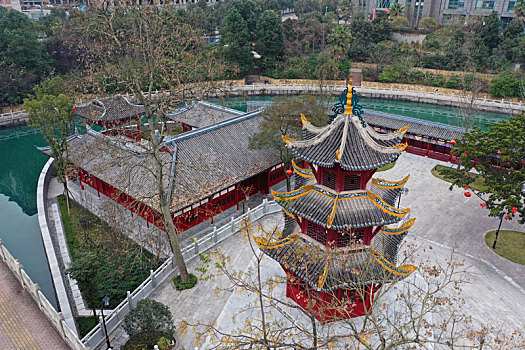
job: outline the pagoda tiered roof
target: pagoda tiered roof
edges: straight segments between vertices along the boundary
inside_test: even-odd
[[[332,167],[338,162],[343,169],[353,171],[360,171],[378,168],[393,162],[397,159],[402,151],[406,148],[406,144],[401,143],[407,128],[405,127],[395,132],[388,134],[380,134],[360,120],[357,116],[350,114],[339,114],[332,123],[324,127],[316,127],[310,124],[306,118],[302,116],[303,128],[303,134],[311,136],[307,139],[299,141],[285,137],[283,137],[288,149],[297,157],[316,165],[326,167]]]
[[[290,270],[310,286],[318,291],[329,292],[342,288],[346,289],[376,283],[384,283],[400,279],[407,276],[417,269],[414,265],[397,266],[385,258],[381,253],[370,246],[358,246],[346,248],[329,249],[319,244],[306,235],[295,233],[281,240],[270,241],[260,238],[255,238],[256,244],[268,255],[279,262],[283,267]],[[394,240],[398,239],[394,236],[390,236]]]
[[[314,184],[304,186],[294,191],[280,193],[272,191],[273,196],[278,204],[288,213],[311,221],[326,228],[342,230],[392,224],[399,221],[408,213],[410,209],[399,209],[394,206],[402,188],[408,179],[408,177],[398,182],[388,182],[384,180],[376,180],[370,183],[366,190],[359,190],[338,192],[325,186]]]
[[[144,107],[141,105],[132,104],[128,99],[121,95],[114,95],[116,96],[94,100],[85,105],[77,106],[77,115],[82,118],[92,122],[111,122],[127,120],[140,115],[144,113]]]

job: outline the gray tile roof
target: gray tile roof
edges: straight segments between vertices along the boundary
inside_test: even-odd
[[[314,289],[324,292],[329,292],[341,288],[348,289],[353,287],[375,283],[385,283],[403,278],[391,272],[383,267],[369,247],[365,247],[361,250],[330,249],[326,250],[318,247],[315,242],[303,235],[290,235],[285,240],[285,244],[280,244],[273,247],[271,245],[266,246],[259,244],[265,253],[279,262],[286,268],[291,270]],[[408,271],[392,266],[402,272],[403,275],[409,275]],[[325,279],[322,279],[326,268],[328,269]]]
[[[224,123],[194,130],[180,135],[165,144],[168,151],[161,152],[161,160],[166,180],[164,184],[166,191],[172,190],[171,210],[175,212],[204,198],[261,172],[281,162],[278,153],[270,150],[250,150],[248,146],[249,138],[258,131],[261,120],[257,113],[250,113]],[[112,138],[92,132],[75,138],[70,141],[70,157],[73,163],[140,201],[158,209],[154,177],[150,170],[154,169],[152,157],[147,152],[141,153],[140,143],[125,144],[117,142],[118,138]],[[174,164],[174,177],[170,180],[173,166]]]
[[[408,133],[414,135],[425,136],[439,139],[450,140],[460,139],[464,132],[464,129],[439,123],[431,122],[419,119],[407,117],[376,111],[365,109],[364,120],[371,125],[392,130],[397,130],[406,125],[409,125]]]
[[[342,149],[342,155],[339,163],[343,169],[356,171],[373,169],[381,167],[394,161],[400,156],[401,148],[390,147],[397,145],[403,139],[403,132],[392,135],[377,134],[370,126],[363,128],[355,116],[339,115],[330,125],[320,128],[314,127],[303,121],[303,133],[307,139],[300,141],[290,141],[286,147],[297,157],[322,167],[332,167],[336,161],[336,152]]]
[[[113,121],[125,120],[144,113],[144,107],[140,105],[135,105],[131,103],[124,97],[120,95],[117,95],[112,97],[94,100],[85,105],[77,106],[77,115],[82,118],[91,121],[102,121],[106,122]]]
[[[252,117],[220,128],[208,127],[212,130],[195,129],[193,137],[186,137],[184,133],[171,142],[171,147],[176,148],[176,162],[172,203],[172,209],[180,208],[189,202],[191,198],[201,198],[214,193],[226,187],[232,186],[241,181],[257,174],[280,163],[280,158],[278,152],[271,150],[251,150],[248,145],[250,137],[259,131],[259,126],[262,121],[262,117],[255,115]]]
[[[272,192],[277,203],[283,207],[288,212],[311,221],[319,225],[336,230],[342,230],[391,224],[399,221],[408,211],[398,210],[393,207],[401,189],[382,189],[371,183],[368,190],[346,191],[338,193],[327,187],[320,185],[308,185],[291,192],[282,193]],[[332,217],[332,224],[329,226],[329,217]],[[384,196],[383,201],[376,197],[379,196]]]
[[[152,157],[147,156],[147,153],[140,154],[140,149],[137,144],[129,145],[117,142],[113,139],[96,133],[92,132],[72,139],[69,143],[69,156],[72,163],[139,201],[158,209],[157,203],[158,199],[154,186],[155,178],[150,171],[153,167]],[[161,161],[168,169],[171,162],[171,155],[167,152],[161,152]],[[169,184],[167,175],[165,185]]]
[[[173,113],[169,114],[169,118],[174,121],[186,124],[198,128],[207,126],[242,115],[244,113],[233,109],[206,102],[197,102],[185,108],[182,108]]]

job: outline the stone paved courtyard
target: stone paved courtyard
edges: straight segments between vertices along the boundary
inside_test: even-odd
[[[473,197],[466,199],[463,194],[463,189],[448,190],[449,184],[434,177],[430,171],[437,161],[405,153],[400,158],[393,169],[375,175],[388,180],[398,180],[411,173],[411,177],[407,185],[411,192],[401,198],[401,207],[411,207],[411,217],[418,218],[405,241],[421,248],[421,258],[427,258],[431,261],[442,262],[454,251],[457,259],[464,260],[465,265],[469,267],[468,283],[463,286],[463,295],[467,312],[473,319],[472,327],[480,329],[484,326],[504,327],[508,329],[520,328],[524,331],[525,321],[525,266],[510,262],[493,253],[483,242],[483,235],[488,231],[497,228],[498,220],[487,216],[487,211],[480,207],[480,201]],[[168,279],[154,291],[151,297],[170,306],[177,323],[181,321],[208,323],[216,322],[226,329],[236,328],[230,316],[251,300],[249,296],[234,291],[227,278],[223,276],[212,280],[200,281],[194,289],[180,292],[176,291]],[[246,270],[252,260],[253,256],[248,244],[241,236],[235,235],[215,247],[232,258],[230,264],[232,270],[241,272]],[[283,274],[279,265],[269,258],[265,258],[262,265],[264,274],[270,276]],[[283,226],[283,218],[280,213],[265,217],[264,227]],[[195,349],[194,336],[191,330],[181,338],[185,349]],[[523,231],[523,226],[514,221],[503,221],[502,228]],[[116,344],[125,342],[125,336],[121,329],[113,334]],[[191,271],[201,263],[196,259],[188,264]],[[217,287],[227,292],[216,294]]]

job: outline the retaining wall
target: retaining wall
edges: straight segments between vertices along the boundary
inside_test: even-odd
[[[44,166],[39,177],[37,188],[37,207],[39,224],[42,238],[52,278],[57,299],[62,314],[70,329],[76,335],[78,335],[74,318],[66,291],[63,277],[59,266],[55,249],[52,241],[47,218],[47,191],[50,181],[53,176],[53,165],[54,159],[50,158]]]

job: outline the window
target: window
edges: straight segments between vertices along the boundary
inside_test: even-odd
[[[325,244],[326,246],[327,238],[327,230],[324,228],[320,226],[309,221],[308,220],[307,229],[307,235],[311,237],[320,243]]]
[[[494,8],[494,4],[495,0],[477,0],[476,5],[476,9],[479,10],[491,10]]]
[[[342,189],[346,191],[351,190],[356,190],[360,189],[360,175],[354,174],[347,174],[349,175],[345,175],[344,182],[344,189]]]
[[[463,9],[464,7],[464,1],[466,0],[450,0],[448,5],[448,9]]]
[[[507,8],[507,12],[514,12],[514,8],[515,6],[516,0],[509,0],[509,3]]]
[[[364,230],[354,230],[356,231],[344,232],[340,233],[338,236],[337,243],[337,247],[340,248],[348,246],[354,244],[363,242],[364,234]]]
[[[336,176],[334,172],[330,171],[325,169],[323,173],[323,177],[322,184],[323,185],[330,188],[335,190]]]

